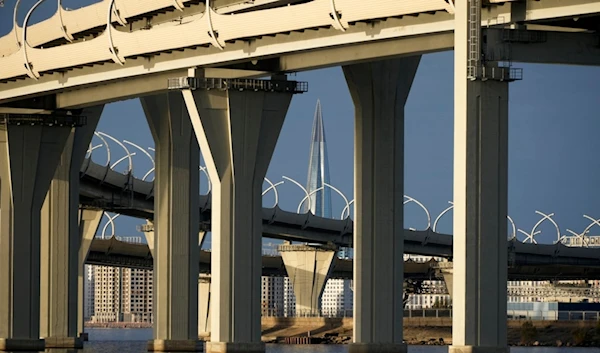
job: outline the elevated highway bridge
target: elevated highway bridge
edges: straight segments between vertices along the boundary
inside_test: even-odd
[[[119,173],[107,166],[103,166],[86,159],[82,167],[81,174],[80,202],[83,207],[97,208],[147,220],[154,220],[154,209],[153,182],[143,181],[128,174]],[[344,247],[353,247],[353,222],[350,217],[343,220],[318,217],[310,213],[300,214],[275,208],[262,208],[263,228],[263,237],[291,241],[328,244]],[[585,266],[600,266],[600,254],[595,248],[569,247],[559,243],[552,245],[522,243],[518,241],[507,242],[513,265],[541,266],[562,265],[582,266],[581,270],[585,273]],[[453,251],[452,235],[436,233],[431,230],[404,230],[404,245],[405,253],[439,257],[451,259]],[[200,201],[201,228],[206,231],[211,230],[211,208],[210,195],[199,195]]]
[[[0,247],[0,350],[43,350],[45,346],[70,348],[82,346],[77,340],[76,303],[82,300],[82,255],[78,253],[77,212],[80,204],[150,219],[156,209],[155,283],[158,293],[152,350],[203,350],[197,339],[196,292],[198,223],[214,231],[211,276],[214,282],[211,341],[206,344],[206,352],[242,351],[265,352],[260,336],[261,223],[269,237],[353,246],[360,255],[355,258],[355,324],[353,352],[403,352],[400,297],[403,290],[403,252],[453,258],[453,270],[440,266],[444,276],[453,276],[453,351],[506,351],[506,266],[541,278],[583,271],[591,277],[598,265],[596,250],[506,242],[509,82],[522,78],[522,71],[511,66],[513,62],[600,65],[600,0],[377,0],[309,0],[233,2],[226,0],[106,0],[74,10],[59,9],[50,19],[29,25],[40,1],[27,11],[23,25],[14,21],[12,31],[0,38],[0,135],[1,241],[12,246]],[[284,73],[341,65],[355,108],[355,156],[356,224],[261,208],[260,189],[293,94],[306,92],[306,84],[286,80]],[[430,232],[405,232],[406,243],[395,236],[402,227],[403,166],[404,108],[423,53],[454,49],[454,190],[456,238]],[[140,97],[157,149],[157,187],[91,164],[85,167],[78,196],[80,167],[105,103]],[[199,145],[215,188],[209,208],[207,195],[197,200]],[[91,258],[116,251],[121,245],[99,244]],[[35,122],[10,118],[10,114],[35,114]],[[282,256],[301,258],[290,245]],[[122,256],[132,258],[145,252],[139,247]],[[295,304],[312,307],[314,295]],[[248,80],[257,77],[272,77],[267,80]],[[88,124],[77,119],[87,115]]]
[[[202,67],[206,77],[256,77],[407,55],[414,55],[453,49],[454,0],[432,0],[410,1],[378,0],[376,6],[362,0],[295,0],[219,1],[207,2],[192,0],[149,0],[141,1],[105,0],[76,10],[59,9],[50,19],[31,25],[14,23],[12,31],[0,39],[0,104],[6,108],[49,109],[82,107],[167,91],[168,78],[187,76],[189,67]],[[535,1],[484,0],[480,22],[491,38],[501,44],[496,52],[487,53],[492,60],[590,65],[597,65],[600,61],[597,32],[600,21],[600,3],[594,0],[547,0]],[[510,48],[510,58],[505,56],[506,48]]]
[[[537,245],[514,242],[508,246],[516,246],[520,250],[513,250],[513,258],[509,266],[509,279],[538,281],[549,280],[595,280],[600,279],[600,256],[592,257],[594,249],[586,249],[578,254],[569,250],[577,250],[561,245]],[[93,265],[103,265],[152,270],[153,266],[152,254],[147,244],[136,244],[124,242],[112,237],[108,239],[94,238],[86,263]],[[404,266],[405,279],[423,280],[442,279],[442,275],[437,269],[438,262],[432,259],[428,262],[405,261]],[[281,256],[262,256],[262,271],[264,276],[288,276]],[[342,259],[335,259],[329,278],[352,279],[352,260]],[[199,269],[201,273],[210,274],[211,252],[199,249],[200,257]],[[560,254],[564,249],[566,254]]]

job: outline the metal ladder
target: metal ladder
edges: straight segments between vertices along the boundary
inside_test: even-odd
[[[481,0],[469,0],[468,27],[468,36],[469,40],[468,57],[468,78],[472,80],[479,78],[480,74],[479,70],[480,66],[481,46],[480,40],[481,40]]]

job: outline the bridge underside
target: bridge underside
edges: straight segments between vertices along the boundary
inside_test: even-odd
[[[106,61],[53,72],[45,72],[36,82],[23,76],[0,81],[5,83],[0,95],[0,106],[33,109],[65,109],[110,102],[167,91],[167,78],[184,76],[188,67],[199,66],[205,68],[207,77],[260,77],[275,73],[299,71],[450,50],[454,47],[454,17],[447,9],[370,21],[360,21],[353,23],[343,32],[330,25],[305,30],[271,34],[254,38],[243,38],[226,43],[222,51],[210,45],[185,48],[123,58],[125,65]],[[522,62],[591,65],[600,65],[600,49],[597,45],[600,17],[599,4],[592,0],[574,0],[567,3],[556,0],[509,2],[493,1],[482,13],[482,23],[488,30],[518,33],[510,34],[512,62]],[[204,10],[204,4],[191,4],[182,14],[172,8],[149,15],[150,21],[165,21],[196,14]],[[145,18],[139,14],[130,19],[133,32],[143,29]],[[286,5],[289,1],[273,1],[271,7]],[[540,36],[530,31],[541,31],[544,41],[530,39]],[[513,29],[498,29],[504,24],[512,24]],[[256,7],[247,12],[266,8]],[[104,27],[99,26],[97,31],[102,32]],[[529,30],[530,34],[523,34],[523,30]],[[82,36],[74,33],[76,40]],[[119,80],[128,77],[126,83]],[[37,46],[48,45],[40,42]]]

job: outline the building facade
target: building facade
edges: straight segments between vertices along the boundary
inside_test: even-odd
[[[422,287],[427,289],[423,294],[409,294],[405,305],[405,309],[413,310],[432,309],[445,309],[451,307],[451,302],[450,295],[447,291],[445,282],[442,280],[427,280],[422,282]],[[406,254],[404,256],[405,261],[409,260],[417,262],[427,262],[431,260],[431,256],[410,255]],[[440,262],[447,261],[445,258],[433,257],[433,259]]]
[[[261,282],[261,315],[264,317],[283,317],[285,312],[284,307],[284,277],[276,277],[262,276]]]
[[[95,281],[94,272],[95,270],[93,265],[84,265],[84,321],[90,321],[95,312],[94,306],[95,302]]]
[[[92,310],[93,314],[89,317],[92,322],[106,323],[111,322],[153,322],[152,312],[153,302],[153,278],[151,270],[145,270],[104,266],[90,266],[92,274],[90,278],[93,283],[93,310],[91,304],[88,304],[88,310]],[[119,240],[132,243],[142,243],[142,237],[118,237]]]

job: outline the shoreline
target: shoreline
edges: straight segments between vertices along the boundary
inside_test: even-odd
[[[508,320],[508,346],[583,347],[600,347],[600,321],[534,321]],[[347,344],[352,342],[353,327],[351,318],[337,319],[313,318],[262,318],[262,341],[266,343],[291,344],[299,343],[322,344]],[[451,319],[425,320],[421,318],[404,318],[404,340],[409,345],[452,345]],[[137,328],[152,328],[151,323],[119,322],[111,323],[86,323],[85,328],[124,328],[128,329]],[[208,337],[199,337],[205,339]]]

